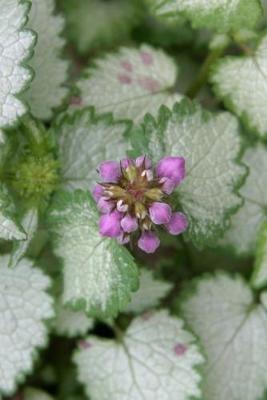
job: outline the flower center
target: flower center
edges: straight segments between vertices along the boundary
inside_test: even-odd
[[[120,209],[124,209],[139,220],[143,220],[148,213],[148,209],[153,201],[159,201],[163,198],[164,194],[161,189],[162,184],[160,183],[158,179],[154,179],[153,175],[151,170],[146,170],[144,164],[138,167],[134,166],[130,166],[126,168],[121,168],[122,174],[116,185],[107,183],[103,185],[105,189],[104,194],[105,195],[112,200],[118,200]]]
[[[185,174],[184,167],[184,159],[181,157],[166,157],[159,162],[155,168],[152,167],[152,162],[145,156],[140,156],[136,160],[128,159],[124,159],[119,163],[115,161],[106,161],[101,164],[98,171],[103,181],[96,185],[92,193],[97,203],[98,208],[101,214],[99,225],[101,235],[116,238],[122,244],[128,243],[132,234],[134,234],[133,240],[139,237],[138,242],[138,247],[147,253],[151,253],[155,251],[159,245],[159,239],[156,234],[157,230],[157,226],[161,226],[172,234],[177,235],[183,232],[187,226],[187,220],[184,214],[180,212],[173,212],[167,201],[168,197],[183,179]]]

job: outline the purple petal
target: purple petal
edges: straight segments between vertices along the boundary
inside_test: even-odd
[[[104,189],[101,185],[97,184],[96,184],[93,189],[92,192],[91,191],[93,197],[96,202],[98,202],[98,201],[103,194],[104,193]]]
[[[165,225],[169,233],[173,235],[178,235],[185,231],[186,230],[188,226],[188,222],[187,218],[183,213],[177,212],[175,213],[173,213],[171,218],[168,224]]]
[[[102,215],[100,218],[99,223],[99,231],[102,236],[105,236],[113,238],[119,236],[121,232],[121,228],[120,224],[121,218],[121,214],[117,211],[115,209],[115,211],[109,214]]]
[[[158,237],[152,232],[151,231],[147,231],[142,234],[138,241],[138,247],[142,250],[147,253],[154,253],[159,246],[160,245],[160,241]]]
[[[159,202],[155,202],[150,206],[149,211],[150,217],[153,223],[159,225],[163,224],[167,224],[170,221],[172,213],[171,207],[168,204]]]
[[[121,226],[124,231],[125,232],[130,233],[136,231],[138,228],[138,223],[136,218],[131,216],[132,215],[127,214],[121,221]]]
[[[123,168],[125,169],[134,164],[133,160],[131,159],[123,159],[122,161],[121,159],[121,164],[122,168]]]
[[[173,180],[165,177],[166,178],[161,178],[160,183],[162,183],[162,188],[161,188],[163,192],[169,195],[172,193],[176,186],[177,186]]]
[[[104,161],[106,162],[101,163],[99,167],[99,173],[104,182],[111,182],[116,183],[120,177],[121,175],[120,164],[114,161]]]
[[[163,178],[165,177],[170,179],[177,185],[184,179],[185,175],[185,159],[182,157],[173,157],[169,156],[160,160],[156,167],[156,172],[158,177]]]
[[[115,207],[114,202],[109,200],[104,197],[101,197],[97,203],[98,210],[102,213],[107,214],[111,212],[114,208]]]
[[[137,167],[142,167],[143,165],[145,169],[150,169],[152,167],[152,163],[150,159],[147,156],[143,155],[141,156],[139,156],[135,161],[135,163]]]

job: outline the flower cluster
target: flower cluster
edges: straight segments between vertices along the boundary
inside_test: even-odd
[[[136,236],[138,247],[147,253],[153,253],[158,248],[160,241],[155,232],[158,226],[163,226],[171,235],[178,235],[186,230],[188,224],[186,216],[180,212],[173,212],[167,201],[169,196],[185,177],[185,162],[184,158],[167,156],[159,161],[154,171],[150,159],[145,156],[140,156],[136,160],[130,159],[124,159],[120,162],[110,161],[103,162],[99,167],[98,171],[102,181],[95,186],[92,193],[101,214],[99,225],[99,230],[101,235],[117,239],[120,244],[125,244],[129,243],[131,237]]]

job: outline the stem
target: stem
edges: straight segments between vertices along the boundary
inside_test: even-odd
[[[121,342],[123,341],[124,333],[120,328],[119,326],[114,323],[112,326],[112,328],[115,334],[117,341]]]
[[[188,97],[192,99],[196,97],[201,88],[205,85],[208,80],[210,69],[210,68],[217,60],[223,53],[224,51],[224,47],[220,47],[211,51],[205,60],[202,66],[196,79],[188,90],[186,94]]]

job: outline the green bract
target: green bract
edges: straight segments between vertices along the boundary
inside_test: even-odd
[[[0,185],[0,238],[7,240],[26,240],[26,235],[22,227],[18,225],[15,219],[15,207],[12,199],[7,189],[4,185]]]
[[[35,209],[31,209],[26,212],[21,222],[21,224],[25,232],[26,236],[25,240],[15,241],[14,240],[13,247],[10,257],[9,266],[11,267],[15,267],[20,260],[24,257],[30,244],[30,243],[34,236],[37,230],[38,218],[38,211]]]

